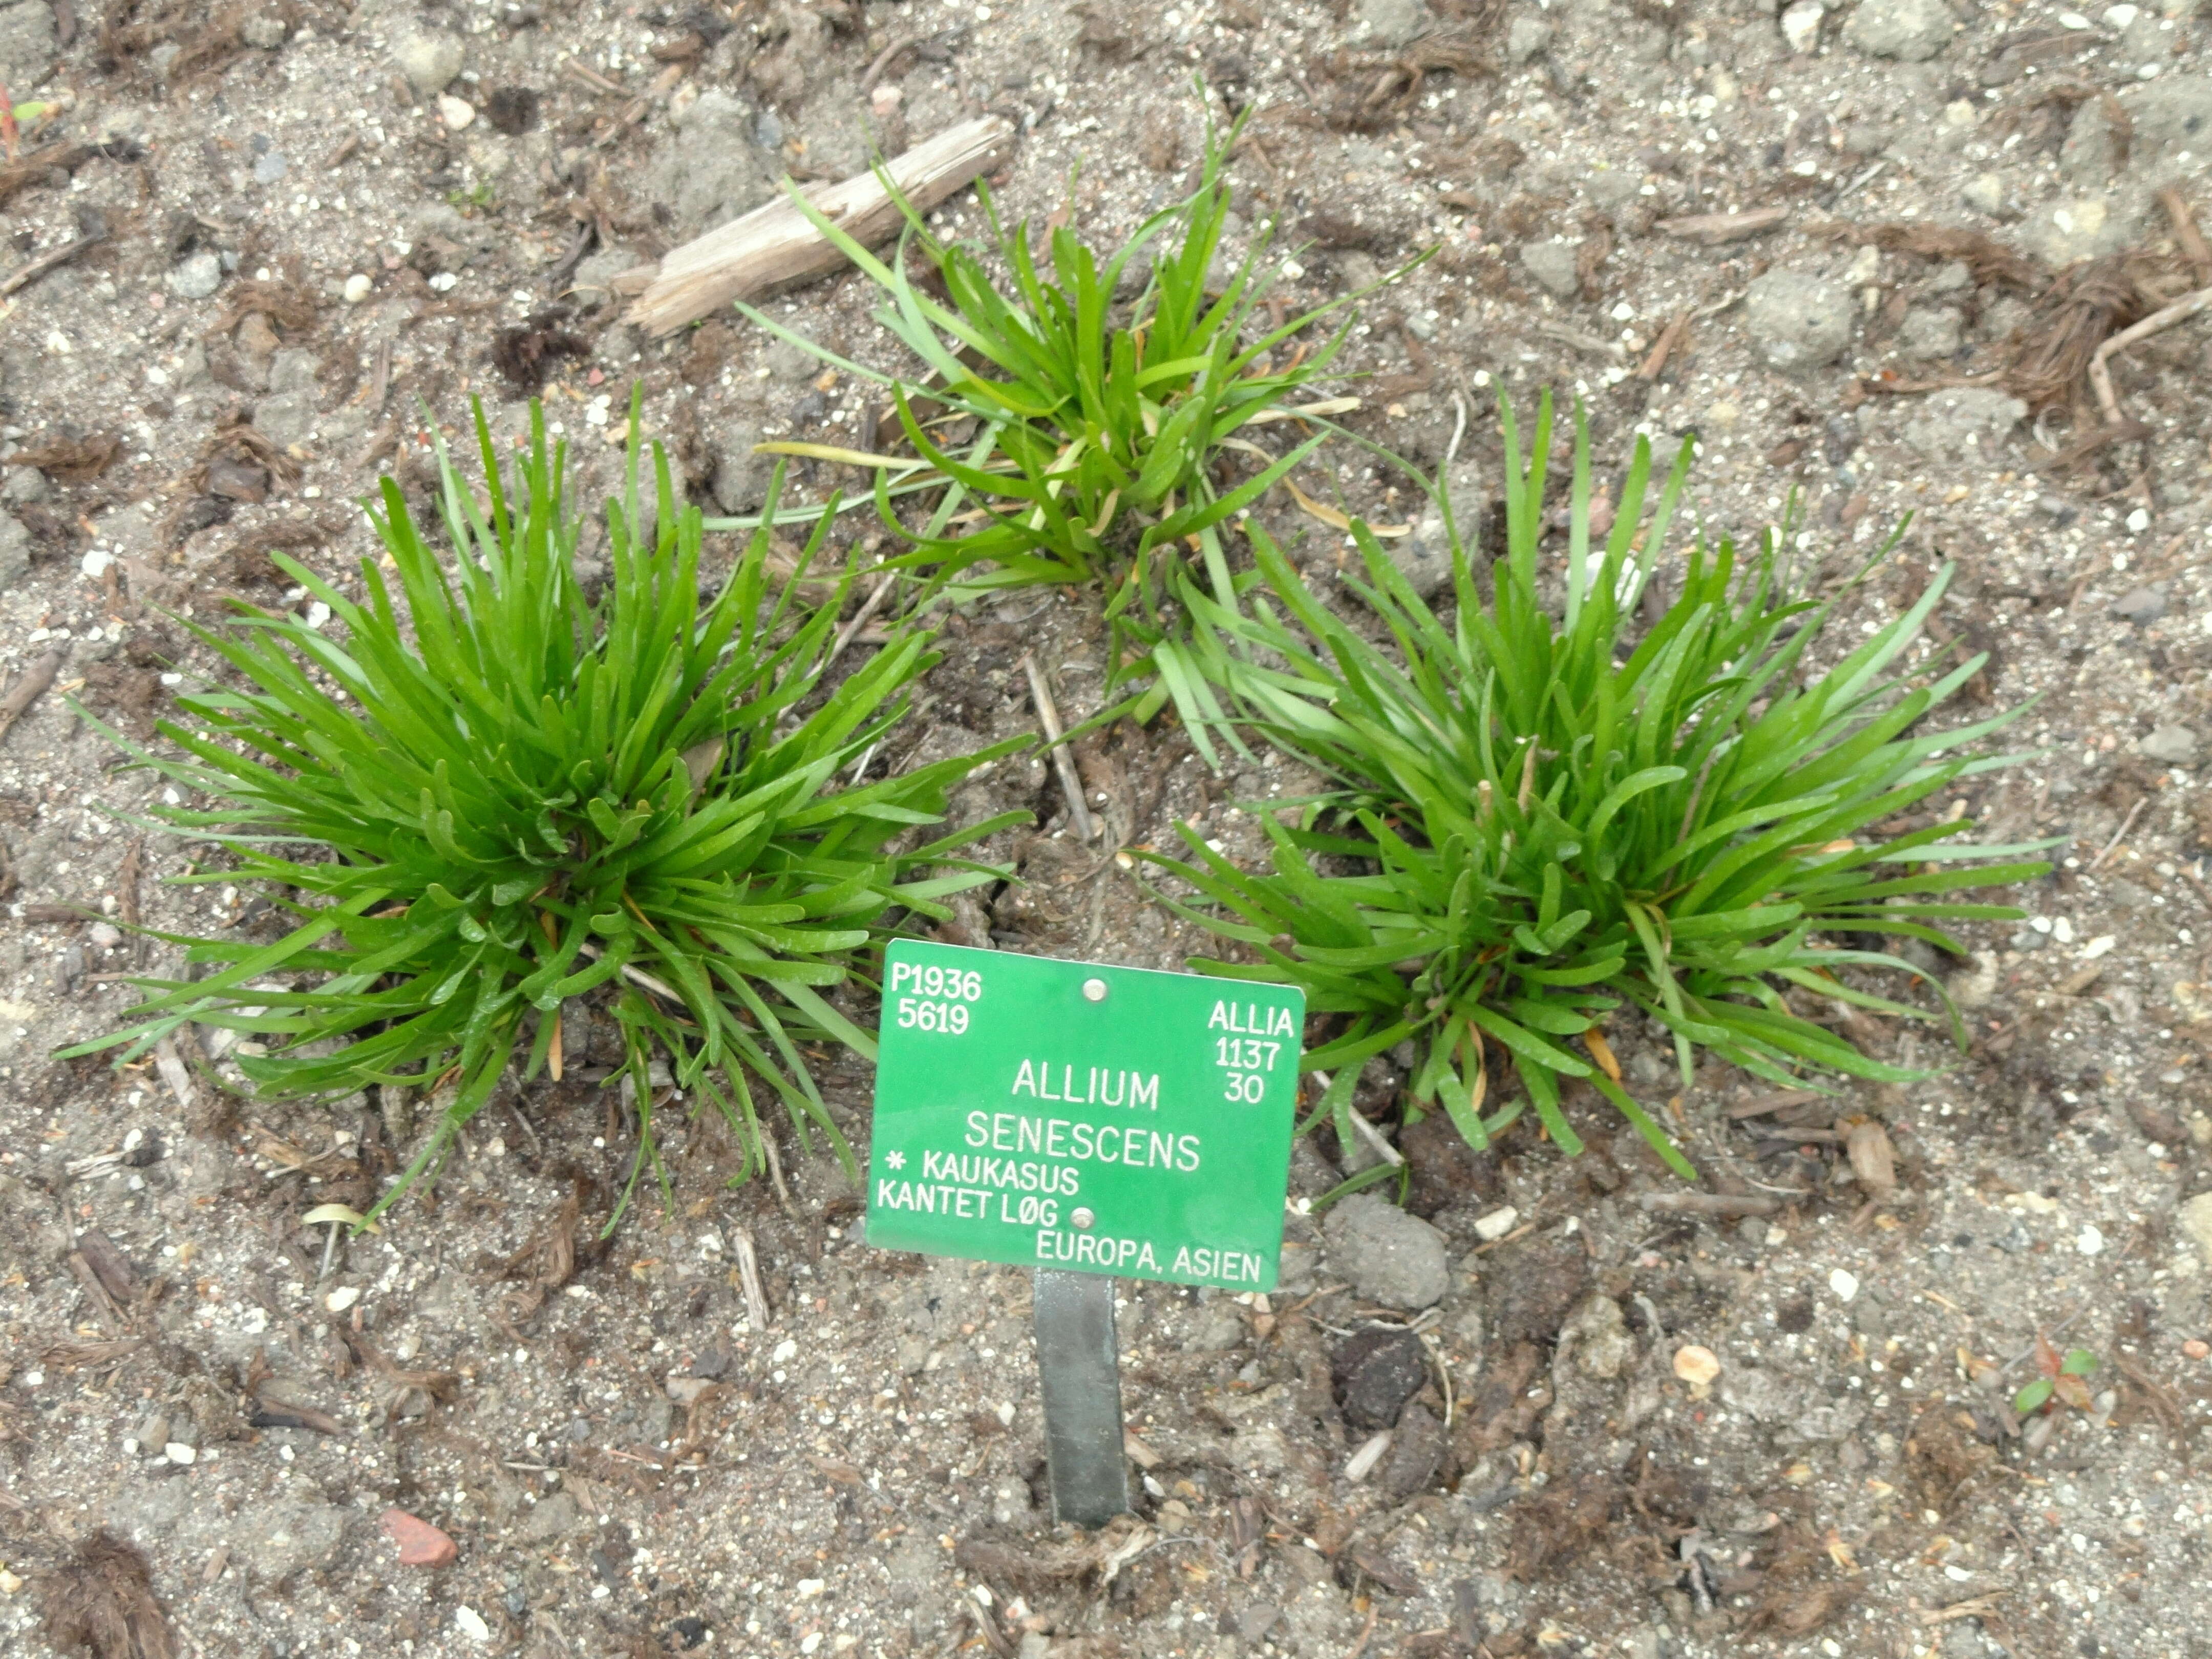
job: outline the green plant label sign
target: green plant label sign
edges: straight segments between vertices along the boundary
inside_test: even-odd
[[[1297,989],[897,939],[887,950],[867,1207],[868,1243],[943,1255],[1254,1291],[1275,1285],[1304,1018],[1304,994]]]

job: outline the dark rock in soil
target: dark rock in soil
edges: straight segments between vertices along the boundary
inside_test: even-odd
[[[1428,1352],[1419,1337],[1409,1329],[1377,1327],[1358,1331],[1339,1346],[1331,1366],[1334,1395],[1349,1425],[1362,1430],[1386,1429],[1395,1425],[1407,1402],[1425,1384],[1430,1369]]]

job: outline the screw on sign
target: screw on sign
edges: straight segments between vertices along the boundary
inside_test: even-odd
[[[1095,1526],[1127,1506],[1113,1322],[1114,1275],[1261,1292],[1275,1286],[1304,1020],[1303,994],[1290,988],[898,939],[887,954],[868,1194],[867,1238],[872,1246],[1031,1267],[1037,1273],[1035,1314],[1055,1510],[1060,1519]]]

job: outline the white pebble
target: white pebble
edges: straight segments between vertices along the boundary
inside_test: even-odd
[[[1817,44],[1826,9],[1815,0],[1800,0],[1783,12],[1780,27],[1793,52],[1802,54],[1809,53]]]
[[[95,547],[83,556],[81,564],[82,574],[88,578],[98,580],[115,563],[114,556],[104,549]]]
[[[325,1299],[325,1308],[331,1312],[341,1312],[351,1308],[359,1301],[362,1292],[358,1286],[340,1286],[330,1292]]]
[[[2084,1224],[2077,1235],[2075,1247],[2078,1252],[2085,1255],[2094,1255],[2100,1253],[2105,1246],[2106,1240],[2100,1230],[2093,1224]]]
[[[781,1364],[793,1358],[799,1350],[795,1340],[787,1338],[777,1344],[771,1355],[771,1363]]]
[[[1512,1231],[1519,1219],[1517,1210],[1509,1205],[1486,1214],[1476,1220],[1473,1229],[1479,1238],[1486,1243],[1496,1241]]]
[[[372,289],[372,279],[364,273],[356,272],[347,277],[343,289],[343,298],[347,304],[355,305],[360,304],[368,297]]]
[[[449,130],[458,131],[470,125],[477,116],[474,107],[465,100],[449,93],[438,97],[437,103],[441,119]]]
[[[194,1462],[197,1455],[196,1449],[191,1446],[184,1443],[170,1442],[165,1445],[164,1454],[171,1463],[181,1466],[189,1466]]]
[[[491,1632],[484,1619],[471,1607],[465,1605],[457,1607],[454,1616],[456,1624],[464,1633],[478,1642],[489,1642],[491,1638]]]
[[[2094,961],[2109,953],[2117,945],[2116,936],[2106,935],[2093,939],[2083,949],[2080,954],[2083,961]]]
[[[1859,1289],[1859,1279],[1847,1269],[1838,1267],[1832,1271],[1828,1280],[1831,1290],[1840,1300],[1848,1303],[1855,1297]]]

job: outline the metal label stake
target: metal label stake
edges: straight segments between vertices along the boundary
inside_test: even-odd
[[[1060,1522],[1094,1528],[1128,1509],[1114,1307],[1116,1279],[1146,1279],[1258,1293],[1276,1285],[1304,1015],[1297,988],[1040,957],[900,938],[886,946],[866,1229],[872,1247],[1022,1266],[1034,1271],[1034,1319],[1054,1514]]]
[[[1055,1517],[1060,1522],[1095,1528],[1129,1508],[1115,1318],[1115,1279],[1103,1275],[1040,1268],[1034,1273],[1034,1322],[1044,1411],[1049,1477]]]

